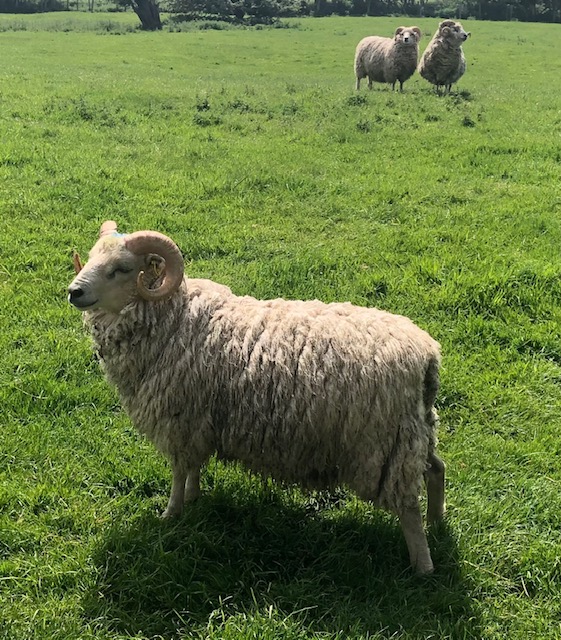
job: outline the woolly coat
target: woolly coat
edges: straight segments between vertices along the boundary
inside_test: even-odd
[[[462,47],[455,44],[448,39],[442,36],[437,32],[432,38],[424,52],[419,63],[419,74],[426,80],[437,87],[441,86],[445,86],[449,87],[460,79],[464,75],[466,68],[466,62],[464,53]]]
[[[417,501],[428,456],[435,448],[436,413],[432,407],[438,387],[439,344],[405,317],[345,303],[326,304],[318,301],[259,300],[236,296],[226,287],[207,280],[185,279],[179,290],[168,301],[131,303],[116,316],[98,310],[84,313],[108,379],[118,388],[122,402],[135,425],[171,460],[185,460],[190,467],[202,465],[215,451],[221,459],[237,459],[254,471],[306,487],[329,487],[345,483],[361,497],[394,512]]]
[[[362,78],[368,77],[370,82],[389,83],[394,85],[398,80],[401,85],[413,75],[417,67],[419,51],[418,40],[414,43],[406,44],[391,38],[376,36],[371,36],[361,39],[356,48],[354,65],[357,82]]]

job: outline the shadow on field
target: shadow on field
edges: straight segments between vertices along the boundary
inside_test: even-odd
[[[344,633],[348,637],[362,637],[381,632],[388,638],[405,632],[408,637],[481,637],[478,620],[470,607],[467,587],[460,572],[454,538],[445,524],[431,534],[429,542],[437,570],[431,578],[416,577],[408,567],[407,549],[397,521],[377,510],[353,515],[353,506],[338,510],[337,496],[313,498],[305,506],[291,504],[277,495],[245,496],[240,500],[216,489],[187,508],[185,514],[176,522],[162,521],[154,514],[144,513],[127,522],[116,523],[93,556],[99,578],[93,590],[84,598],[84,615],[97,626],[121,634],[170,637],[182,632],[206,635],[210,617],[215,632],[233,616],[266,618],[271,615],[299,624],[309,633]]]

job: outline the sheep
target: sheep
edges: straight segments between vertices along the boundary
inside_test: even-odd
[[[439,387],[440,344],[406,317],[346,303],[325,303],[318,301],[261,300],[233,294],[229,288],[209,280],[185,278],[182,254],[170,237],[149,230],[121,236],[114,222],[105,222],[84,266],[75,253],[75,277],[68,288],[68,301],[82,312],[108,381],[117,387],[122,404],[136,427],[169,459],[172,469],[171,495],[162,517],[179,516],[185,503],[199,496],[200,469],[213,454],[224,460],[237,460],[254,472],[307,488],[332,488],[344,484],[361,498],[398,515],[413,567],[421,574],[434,570],[418,501],[424,475],[428,495],[427,522],[438,521],[444,514],[444,464],[436,454],[437,414],[433,404]]]
[[[356,80],[356,91],[360,88],[361,78],[368,77],[368,88],[372,89],[372,82],[391,83],[393,91],[398,80],[400,84],[400,91],[403,91],[403,83],[411,77],[416,70],[419,52],[419,41],[421,37],[421,31],[417,26],[407,27],[400,26],[396,30],[393,38],[374,36],[365,37],[357,45],[355,55],[354,65]]]
[[[465,74],[466,63],[462,45],[471,34],[463,29],[461,23],[450,20],[445,20],[439,24],[438,30],[430,41],[421,58],[418,69],[420,75],[429,82],[436,86],[436,90],[439,94],[441,86],[445,86],[445,94],[450,93],[451,87]]]

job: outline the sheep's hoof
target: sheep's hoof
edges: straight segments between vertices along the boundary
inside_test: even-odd
[[[434,571],[434,567],[432,561],[427,561],[429,562],[420,563],[416,565],[415,570],[416,574],[420,576],[426,576],[431,575]]]
[[[185,492],[184,501],[185,504],[191,503],[197,500],[201,495],[201,492],[199,488],[188,491]]]
[[[169,506],[161,513],[160,518],[163,519],[169,519],[176,518],[180,516],[182,512],[182,510],[180,507],[179,509],[175,507],[171,508]]]

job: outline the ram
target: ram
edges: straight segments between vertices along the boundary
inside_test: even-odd
[[[185,278],[182,254],[172,239],[151,230],[121,236],[112,220],[105,223],[84,267],[75,255],[76,276],[69,288],[69,301],[82,312],[108,379],[117,387],[122,403],[136,427],[170,460],[173,474],[171,493],[164,517],[181,514],[184,502],[199,496],[200,469],[213,454],[224,460],[238,460],[250,469],[284,482],[315,489],[346,485],[362,498],[398,515],[414,569],[423,574],[434,570],[418,504],[424,476],[427,484],[429,521],[438,520],[444,513],[444,465],[435,453],[437,416],[433,403],[439,386],[439,343],[405,317],[346,303],[327,304],[317,301],[262,300],[234,295],[229,288],[208,280]]]
[[[396,30],[393,38],[377,36],[369,36],[362,39],[356,47],[354,65],[356,80],[356,89],[359,90],[361,78],[368,77],[368,86],[371,90],[373,82],[388,83],[392,85],[392,90],[395,90],[396,81],[399,81],[401,92],[403,88],[403,83],[411,77],[416,70],[419,52],[419,41],[421,37],[421,31],[417,26],[409,27],[400,26]]]
[[[449,93],[453,84],[457,82],[464,74],[467,67],[462,45],[471,34],[463,29],[461,23],[450,20],[445,20],[439,24],[439,28],[427,46],[420,60],[418,69],[421,76],[436,87],[437,92],[440,93],[441,86],[445,88],[445,93]]]

